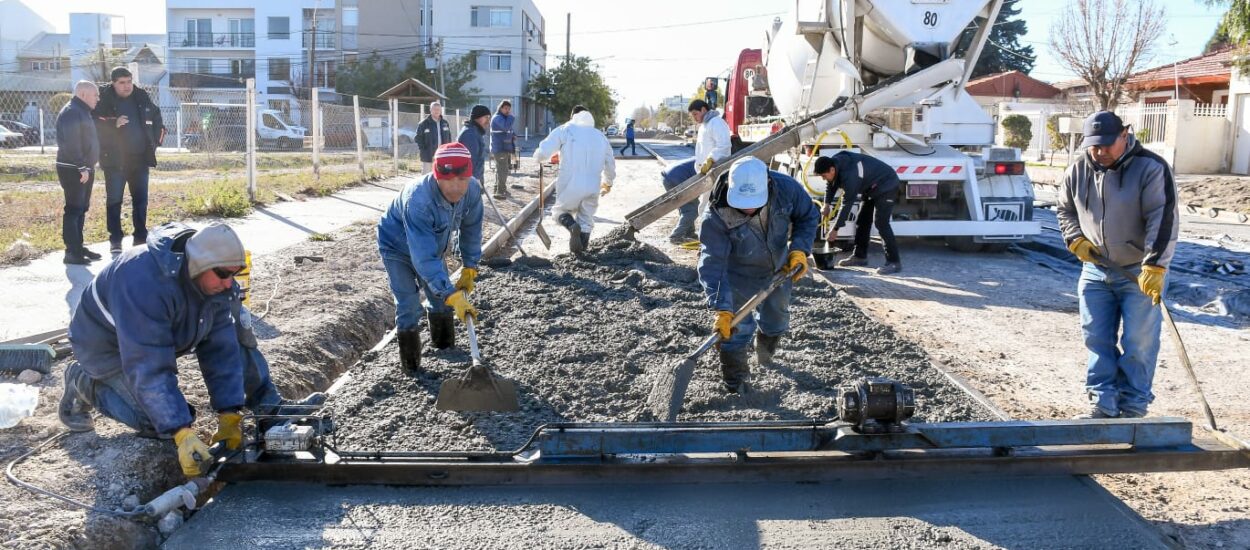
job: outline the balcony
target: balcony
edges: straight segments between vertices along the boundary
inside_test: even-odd
[[[217,73],[207,74],[174,72],[170,74],[170,87],[178,88],[217,89],[244,89],[246,86],[245,79],[254,78],[256,74]]]
[[[169,32],[169,48],[195,48],[214,49],[237,48],[255,48],[255,32],[215,33],[199,32],[195,33],[179,32]]]
[[[316,49],[335,49],[336,47],[334,32],[333,30],[319,30],[316,34]],[[302,47],[307,49],[312,39],[312,33],[306,32],[302,34]]]

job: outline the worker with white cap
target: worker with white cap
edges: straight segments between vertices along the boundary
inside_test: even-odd
[[[184,474],[195,477],[209,457],[208,448],[191,428],[196,414],[179,389],[177,362],[179,356],[195,352],[212,407],[218,414],[218,430],[212,438],[235,450],[241,443],[241,409],[245,407],[259,414],[283,414],[288,406],[320,405],[325,396],[316,393],[297,403],[282,399],[270,379],[267,364],[256,349],[249,323],[242,322],[241,291],[234,278],[246,265],[246,252],[237,234],[227,225],[215,223],[199,230],[173,222],[151,232],[146,246],[128,249],[106,267],[87,285],[67,332],[76,358],[64,372],[65,389],[58,411],[61,421],[72,431],[88,431],[94,428],[91,409],[135,429],[141,437],[173,438]]]
[[[750,372],[748,357],[753,334],[757,359],[761,365],[771,362],[783,334],[788,330],[791,287],[807,272],[807,258],[816,237],[820,214],[801,184],[783,173],[768,170],[763,162],[754,158],[745,158],[734,162],[727,174],[721,176],[711,192],[709,206],[701,221],[698,274],[709,304],[715,313],[714,329],[721,334],[720,357],[726,390],[735,393],[745,391]],[[768,284],[778,271],[792,272],[797,268],[798,272],[770,295],[736,327],[731,326],[734,312]]]
[[[552,216],[570,232],[570,251],[580,253],[588,247],[600,196],[610,191],[616,175],[613,148],[602,132],[596,128],[593,114],[580,105],[574,108],[569,122],[553,130],[539,145],[534,154],[534,159],[540,163],[549,161],[558,152],[560,161],[560,171],[555,184],[556,199],[552,209]]]

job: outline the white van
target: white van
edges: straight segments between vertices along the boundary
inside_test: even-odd
[[[281,111],[270,109],[258,111],[257,130],[258,146],[273,145],[280,149],[298,149],[303,147],[304,137],[309,134],[306,128],[296,125],[285,120]]]

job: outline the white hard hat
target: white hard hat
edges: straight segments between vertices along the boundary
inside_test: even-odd
[[[728,202],[731,207],[741,209],[762,208],[768,201],[768,173],[766,165],[759,159],[752,157],[747,157],[734,162],[729,171]]]

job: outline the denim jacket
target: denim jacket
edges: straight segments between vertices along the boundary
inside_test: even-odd
[[[439,189],[433,174],[429,174],[405,186],[382,217],[378,226],[378,242],[380,254],[384,259],[410,262],[421,279],[426,282],[441,301],[454,291],[443,259],[450,247],[454,233],[458,233],[458,245],[463,266],[476,268],[481,257],[483,208],[480,183],[471,178],[466,195],[454,205],[445,199]]]

